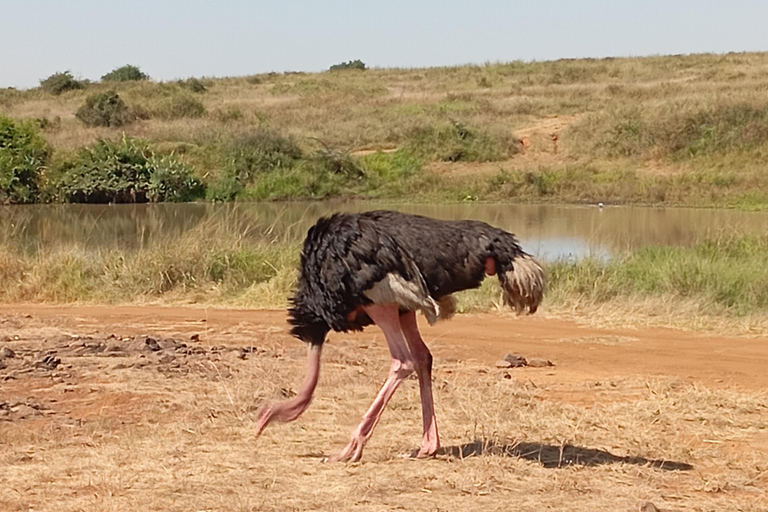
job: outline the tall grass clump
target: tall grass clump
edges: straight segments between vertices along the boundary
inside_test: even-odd
[[[207,92],[207,88],[203,82],[199,79],[192,77],[185,80],[178,80],[176,83],[181,87],[190,91],[194,93],[203,93]]]
[[[105,82],[114,82],[137,81],[147,80],[151,77],[141,71],[139,67],[131,65],[127,65],[117,68],[101,77],[101,80]]]
[[[54,73],[45,79],[40,81],[40,85],[41,89],[54,95],[59,95],[67,91],[84,89],[87,85],[87,81],[79,81],[75,79],[71,72],[67,71]]]
[[[720,308],[737,315],[768,311],[768,236],[723,236],[703,240],[692,247],[679,247],[661,246],[644,248],[606,262],[592,259],[575,262],[558,262],[548,267],[550,292],[555,298],[603,303],[617,297],[639,297],[670,296],[697,301],[704,308]]]
[[[30,120],[18,122],[4,116],[0,116],[0,203],[27,203],[34,202],[38,199],[40,188],[40,181],[49,159],[51,151],[46,141],[39,133],[36,123]]]
[[[79,108],[75,116],[87,126],[92,127],[98,126],[113,127],[119,127],[130,123],[135,120],[135,116],[115,90],[111,90],[88,96],[84,105]]]
[[[404,147],[426,160],[455,162],[460,161],[483,162],[505,160],[519,151],[519,145],[513,137],[509,136],[506,140],[472,128],[458,122],[449,124],[416,128],[407,137]]]
[[[51,179],[51,193],[58,201],[81,203],[112,203],[178,201],[189,201],[202,197],[205,191],[202,182],[194,176],[190,167],[173,155],[159,156],[152,151],[146,142],[124,136],[119,141],[101,140],[92,148],[83,148],[72,158],[60,163]]]
[[[683,105],[678,108],[667,105],[653,108],[636,105],[620,108],[597,114],[588,122],[574,128],[574,133],[586,143],[581,147],[589,147],[588,140],[594,140],[593,149],[609,157],[666,157],[672,159],[710,155],[723,155],[735,151],[752,149],[768,143],[768,105],[756,105],[749,103],[726,102],[691,107]]]
[[[232,302],[258,306],[284,305],[295,280],[300,248],[293,244],[288,245],[265,233],[249,233],[250,226],[231,216],[223,215],[205,221],[179,238],[157,239],[151,244],[135,250],[109,249],[88,250],[76,245],[69,247],[41,248],[35,252],[25,252],[15,247],[0,247],[0,302],[22,301],[104,303],[136,303],[158,300],[213,303]]]
[[[202,102],[196,98],[187,93],[177,93],[157,100],[151,107],[148,113],[149,117],[168,120],[184,118],[199,118],[205,116],[206,110]]]

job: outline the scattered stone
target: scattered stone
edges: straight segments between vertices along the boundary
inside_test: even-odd
[[[8,347],[3,347],[0,351],[0,360],[5,359],[10,359],[15,357],[16,355],[14,351]]]
[[[533,367],[547,367],[554,366],[554,365],[551,361],[541,358],[531,358],[528,362],[528,366]]]
[[[504,369],[509,368],[513,366],[511,362],[504,360],[497,360],[495,364],[496,368]]]
[[[509,367],[522,367],[527,365],[528,363],[525,357],[521,356],[522,355],[509,353],[504,356],[504,360],[510,364]]]
[[[170,354],[167,354],[160,358],[158,362],[161,364],[168,364],[174,361],[176,357]]]
[[[36,361],[33,365],[33,367],[38,368],[48,369],[50,370],[54,369],[61,363],[61,359],[55,356],[55,353],[50,353],[45,355],[42,360]]]
[[[161,347],[155,339],[148,337],[145,340],[145,345],[152,351],[159,351],[162,349]]]

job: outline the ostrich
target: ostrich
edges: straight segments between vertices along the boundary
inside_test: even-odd
[[[422,446],[411,455],[417,457],[435,456],[440,446],[431,390],[432,357],[417,328],[416,312],[421,311],[430,324],[451,316],[454,311],[453,293],[479,286],[486,275],[498,275],[506,304],[518,311],[535,312],[542,298],[545,282],[544,270],[531,256],[523,252],[514,235],[479,221],[442,221],[422,216],[382,210],[356,214],[337,214],[321,219],[309,230],[303,247],[299,281],[289,309],[289,321],[294,336],[310,344],[308,375],[294,399],[277,405],[266,405],[259,414],[257,437],[272,421],[287,422],[297,419],[309,406],[318,380],[322,347],[328,331],[359,331],[373,322],[384,332],[392,357],[388,378],[353,434],[349,443],[332,461],[359,461],[364,448],[392,395],[405,378],[416,371],[420,387],[423,421]]]

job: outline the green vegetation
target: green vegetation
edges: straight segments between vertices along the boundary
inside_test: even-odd
[[[606,262],[587,260],[576,263],[560,263],[549,266],[550,280],[554,295],[561,297],[578,296],[588,301],[603,303],[620,296],[644,295],[648,296],[667,295],[694,299],[704,307],[722,308],[735,315],[768,311],[768,236],[725,236],[703,241],[692,247],[651,247],[635,251],[629,255]]]
[[[64,202],[91,203],[109,203],[175,201],[190,201],[204,196],[204,188],[200,180],[193,176],[189,167],[173,155],[157,156],[145,142],[125,137],[118,142],[101,140],[92,149],[81,149],[73,158],[60,162],[50,180],[50,192],[57,199]]]
[[[449,125],[427,126],[414,129],[410,134],[405,146],[427,161],[438,161],[457,162],[461,161],[476,162],[501,161],[509,158],[519,151],[519,141],[509,136],[505,142],[501,137],[493,137],[485,133],[477,131],[458,122],[454,122]]]
[[[84,105],[77,110],[76,117],[87,126],[92,127],[104,126],[105,127],[121,127],[134,121],[135,117],[126,104],[114,90],[94,94],[87,97]]]
[[[159,154],[175,153],[207,187],[210,200],[350,197],[395,198],[416,201],[512,201],[589,202],[768,208],[768,178],[764,163],[768,148],[768,100],[763,93],[768,75],[768,53],[570,60],[422,69],[368,69],[364,72],[272,73],[236,78],[152,82],[134,65],[116,69],[104,83],[89,83],[87,92],[73,88],[55,98],[43,87],[28,91],[0,90],[0,106],[13,120],[37,119],[51,149],[53,167],[80,148],[91,146],[101,138],[141,137]],[[375,157],[398,170],[381,174],[369,164],[374,150],[397,151],[397,161],[410,160],[406,170],[385,156]],[[349,61],[333,69],[363,69],[364,62]],[[70,85],[71,75],[58,73],[56,79]]]
[[[48,162],[50,151],[46,141],[40,136],[36,123],[32,121],[15,122],[8,117],[0,116],[0,204],[7,203],[25,203],[34,202],[38,199],[39,189],[39,181]]]
[[[352,60],[333,65],[328,69],[331,71],[354,70],[363,71],[367,69],[365,63],[357,58],[356,60],[352,61]]]
[[[101,80],[107,82],[114,82],[137,81],[148,80],[150,77],[141,71],[139,67],[131,65],[127,65],[117,68],[101,77]]]
[[[69,71],[57,72],[45,79],[40,81],[40,88],[55,95],[59,95],[67,91],[84,89],[88,83],[87,81],[77,81]]]
[[[269,230],[253,234],[249,223],[225,215],[205,222],[178,238],[159,239],[133,250],[108,249],[86,250],[78,246],[25,250],[6,244],[0,251],[0,301],[106,302],[111,303],[157,300],[257,306],[285,306],[295,280],[300,245],[283,234],[279,237]],[[618,255],[610,260],[558,261],[547,265],[548,279],[547,308],[599,307],[609,304],[665,300],[668,308],[678,304],[695,304],[698,312],[711,316],[734,319],[768,314],[768,236],[735,236],[729,235],[704,240],[691,247],[649,247]],[[500,302],[500,290],[496,279],[487,279],[482,288],[459,294],[459,311],[487,310]]]

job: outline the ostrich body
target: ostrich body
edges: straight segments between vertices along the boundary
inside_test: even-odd
[[[454,312],[453,292],[479,287],[486,275],[499,275],[505,302],[519,313],[526,309],[531,313],[535,312],[542,298],[545,278],[543,270],[533,258],[524,252],[512,234],[478,221],[444,221],[392,211],[374,211],[358,214],[338,214],[319,220],[308,232],[303,248],[299,281],[289,313],[292,334],[311,345],[308,375],[296,397],[279,405],[268,405],[260,412],[258,430],[259,436],[271,421],[293,421],[305,411],[311,400],[318,379],[322,346],[328,331],[358,331],[375,322],[384,332],[392,357],[389,377],[353,434],[348,446],[331,460],[359,461],[365,445],[389,400],[402,381],[413,372],[417,373],[421,395],[424,431],[421,448],[412,455],[421,457],[434,455],[440,446],[432,399],[431,378],[432,357],[417,328],[416,311],[421,311],[432,325],[440,318],[449,318]]]

